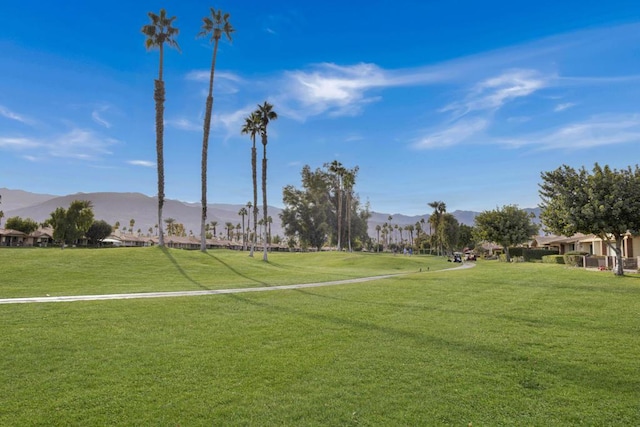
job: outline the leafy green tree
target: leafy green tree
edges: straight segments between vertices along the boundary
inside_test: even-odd
[[[516,205],[507,205],[495,210],[484,211],[475,217],[475,224],[476,238],[480,241],[494,242],[504,247],[506,256],[508,263],[510,260],[509,247],[524,243],[531,239],[538,231],[538,226],[532,222],[534,215],[518,208]]]
[[[6,228],[22,232],[26,234],[30,234],[37,230],[39,226],[37,222],[29,218],[24,219],[18,216],[14,216],[7,219],[5,223]]]
[[[151,23],[142,27],[141,31],[146,36],[145,45],[148,50],[155,48],[159,48],[159,73],[154,85],[156,141],[158,184],[158,214],[159,234],[159,246],[164,246],[164,239],[162,227],[162,213],[164,202],[164,159],[163,150],[164,128],[164,112],[165,90],[163,76],[164,44],[180,49],[178,44],[175,40],[179,32],[178,28],[173,27],[173,22],[176,18],[175,16],[168,18],[165,9],[161,9],[159,15],[149,12],[148,13]]]
[[[309,247],[321,248],[327,241],[329,237],[334,237],[337,241],[337,229],[334,225],[337,217],[335,195],[335,177],[329,168],[329,164],[325,164],[323,169],[312,171],[308,165],[304,166],[301,173],[302,179],[302,189],[298,189],[291,185],[284,188],[283,199],[285,207],[281,215],[282,222],[285,229],[285,235],[291,240],[297,239],[303,247]],[[349,240],[349,249],[354,242],[360,247],[365,245],[369,240],[367,232],[367,222],[371,215],[367,206],[361,209],[359,199],[353,195],[353,185],[355,185],[355,173],[353,183],[349,187],[350,194],[345,204],[349,209],[345,216],[348,221],[347,227]]]
[[[458,243],[461,248],[466,248],[473,249],[475,246],[474,232],[474,228],[465,224],[460,224],[459,228],[459,232]]]
[[[285,235],[291,239],[297,238],[303,248],[312,247],[320,250],[325,243],[329,232],[329,227],[327,219],[327,210],[330,204],[328,179],[325,173],[321,171],[311,172],[309,166],[305,165],[302,171],[302,181],[304,190],[300,190],[291,185],[286,186],[283,191],[283,200],[285,207],[280,215]]]
[[[113,230],[112,226],[103,220],[99,220],[93,222],[89,228],[86,233],[86,237],[95,245],[96,245],[101,241],[106,238],[111,234]]]
[[[273,105],[265,101],[263,104],[259,105],[256,111],[260,117],[260,127],[261,139],[263,147],[262,172],[263,213],[263,220],[266,225],[267,222],[267,159],[266,152],[267,154],[268,134],[267,129],[270,122],[277,119],[278,117],[277,113],[273,110]],[[267,236],[265,236],[263,255],[263,261],[267,263],[268,259]]]
[[[94,215],[91,202],[84,200],[74,200],[67,209],[60,207],[50,214],[50,218],[48,222],[54,229],[53,235],[54,239],[61,242],[61,249],[66,244],[70,244],[86,235],[87,232],[94,220]]]
[[[640,170],[638,166],[617,170],[606,166],[602,167],[596,163],[590,173],[583,167],[577,171],[565,164],[552,172],[543,172],[539,191],[542,201],[541,206],[542,210],[541,219],[547,229],[561,235],[570,236],[576,233],[593,234],[601,238],[615,254],[617,262],[614,274],[623,275],[622,243],[627,232],[640,233]]]
[[[440,217],[439,237],[442,253],[446,250],[449,252],[453,252],[458,247],[459,235],[459,223],[455,217],[449,213],[442,213]]]
[[[231,41],[231,33],[235,31],[228,21],[230,15],[214,8],[210,8],[211,15],[203,18],[203,24],[198,36],[203,37],[210,35],[210,40],[214,45],[210,70],[208,94],[206,100],[203,130],[202,158],[201,167],[201,182],[202,198],[201,203],[202,207],[201,218],[201,251],[205,253],[207,249],[206,242],[206,236],[207,202],[207,171],[208,143],[210,132],[211,119],[213,106],[213,85],[217,54],[219,41],[223,34]]]

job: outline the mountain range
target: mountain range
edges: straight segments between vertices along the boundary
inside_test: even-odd
[[[103,220],[112,225],[118,222],[124,227],[129,228],[131,219],[135,221],[133,228],[145,234],[157,224],[157,198],[138,193],[114,192],[80,193],[62,196],[33,193],[5,188],[0,188],[0,208],[4,213],[4,220],[13,217],[30,218],[38,222],[42,222],[49,218],[51,213],[58,207],[68,208],[73,200],[86,200],[91,201],[96,220]],[[166,199],[163,211],[163,219],[172,218],[183,224],[187,233],[191,232],[199,236],[201,208],[200,203],[188,203],[176,200]],[[242,223],[242,218],[238,214],[243,205],[213,203],[208,205],[208,222],[217,221],[217,234],[224,233],[225,223],[230,222],[234,224]],[[397,213],[388,213],[372,212],[368,222],[369,236],[376,237],[376,226],[391,222],[400,226],[413,225],[423,219],[427,222],[431,214],[410,216]],[[267,214],[273,218],[272,234],[283,236],[283,228],[279,219],[281,208],[269,206]],[[457,210],[450,213],[461,223],[472,226],[479,212]],[[540,212],[540,208],[524,209],[534,213],[536,223]]]

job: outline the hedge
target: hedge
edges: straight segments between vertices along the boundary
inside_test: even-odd
[[[542,263],[559,264],[565,264],[565,260],[563,255],[548,255],[542,257]]]
[[[576,267],[584,267],[584,256],[589,254],[587,252],[575,251],[571,251],[564,254],[564,258],[565,264],[570,265]]]
[[[521,257],[527,262],[538,260],[542,260],[544,256],[557,255],[558,251],[556,250],[540,249],[517,247],[509,248],[509,253],[512,258]]]

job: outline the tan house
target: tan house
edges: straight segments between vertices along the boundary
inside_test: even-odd
[[[601,237],[592,235],[577,234],[571,237],[557,236],[545,236],[543,241],[539,239],[538,243],[545,247],[558,250],[561,255],[574,251],[584,252],[588,254],[584,261],[584,267],[612,267],[615,263],[615,251]],[[628,233],[624,236],[621,249],[624,267],[630,269],[637,269],[640,262],[640,236]],[[610,242],[615,246],[615,241]]]
[[[20,231],[9,229],[4,229],[0,228],[0,246],[24,246],[27,238],[27,234]]]

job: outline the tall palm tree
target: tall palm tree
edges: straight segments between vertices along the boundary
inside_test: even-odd
[[[159,235],[159,246],[164,246],[164,238],[162,228],[162,211],[164,203],[164,162],[163,149],[164,127],[164,110],[165,90],[163,76],[164,44],[180,50],[179,46],[175,39],[179,33],[178,29],[172,26],[176,16],[168,18],[165,9],[161,9],[159,15],[150,12],[148,13],[151,23],[142,27],[141,31],[147,37],[145,43],[147,50],[155,48],[159,48],[159,68],[158,79],[155,80],[154,95],[156,116],[155,117],[158,184],[158,213]]]
[[[380,240],[380,231],[382,227],[378,224],[375,228],[377,232],[377,237],[376,252],[379,252]]]
[[[173,218],[169,217],[164,220],[167,225],[167,232],[169,236],[173,235],[175,230],[174,231],[175,225],[175,221],[177,221]]]
[[[205,227],[207,215],[207,168],[208,144],[213,104],[213,85],[216,61],[219,41],[223,34],[231,41],[231,33],[235,31],[228,21],[230,15],[214,8],[210,8],[211,16],[203,17],[203,24],[197,37],[205,37],[210,35],[210,42],[213,42],[214,46],[210,71],[208,94],[206,101],[203,131],[202,156],[201,167],[201,186],[202,192],[201,201],[202,205],[201,220],[201,251],[206,253],[206,234]]]
[[[266,223],[267,227],[267,242],[270,243],[271,243],[272,238],[271,237],[271,225],[273,221],[272,217],[268,215]]]
[[[253,238],[251,241],[251,248],[249,256],[253,257],[255,244],[257,237],[257,217],[259,210],[257,197],[257,162],[256,135],[261,134],[261,119],[259,111],[254,111],[252,114],[245,118],[245,122],[241,130],[241,134],[249,134],[252,141],[251,161],[252,165],[253,199],[253,207],[254,229]]]
[[[133,234],[133,231],[135,223],[135,219],[131,218],[129,222],[130,228],[131,233]]]
[[[210,223],[211,227],[213,230],[213,237],[216,238],[216,227],[218,226],[218,222],[216,221],[211,221]]]
[[[263,211],[263,215],[264,223],[267,224],[267,163],[266,150],[268,139],[267,129],[270,122],[277,119],[278,117],[277,113],[273,110],[273,105],[265,101],[263,104],[259,105],[257,111],[260,116],[261,122],[260,130],[263,147],[262,172]],[[263,261],[268,262],[267,247],[267,240],[265,235],[265,239],[263,253]]]
[[[245,228],[245,217],[247,214],[247,210],[244,206],[239,210],[238,214],[242,219],[242,234],[243,246],[243,250],[246,250]]]
[[[358,165],[352,169],[345,170],[344,179],[344,184],[346,196],[346,209],[347,235],[349,252],[352,252],[351,239],[351,219],[352,209],[351,205],[353,194],[353,188],[355,184],[355,180],[359,169]]]
[[[251,240],[251,213],[253,206],[252,202],[248,201],[246,205],[247,215],[247,226],[246,230],[247,238],[250,242]]]
[[[233,222],[226,222],[225,224],[225,228],[227,231],[227,240],[231,241],[231,233],[235,226],[231,223]]]
[[[335,160],[328,165],[329,171],[334,174],[334,178],[336,197],[336,209],[337,231],[337,250],[341,252],[342,220],[342,191],[343,181],[346,170],[341,163]]]
[[[441,228],[442,216],[446,211],[446,204],[441,201],[428,202],[428,206],[434,209],[433,218],[429,218],[430,225],[433,225],[435,229],[435,242],[437,250],[438,255],[442,254],[442,232]],[[430,232],[432,240],[434,235]]]

